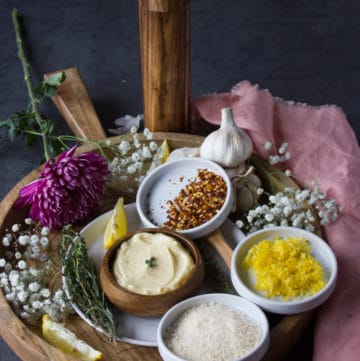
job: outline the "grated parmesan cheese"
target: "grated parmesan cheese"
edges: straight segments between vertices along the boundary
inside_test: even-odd
[[[227,361],[236,359],[248,353],[257,346],[261,339],[262,335],[262,331],[259,323],[240,311],[218,303],[205,303],[194,307],[184,312],[169,330],[165,341],[169,349],[180,357],[190,361]]]
[[[275,297],[282,297],[286,300],[315,294],[323,288],[326,284],[323,268],[320,262],[311,256],[311,248],[308,241],[302,238],[290,237],[283,239],[279,237],[272,240],[263,240],[251,247],[248,252],[242,264],[245,268],[249,268],[253,270],[256,277],[255,289],[259,291],[263,291],[268,298]]]

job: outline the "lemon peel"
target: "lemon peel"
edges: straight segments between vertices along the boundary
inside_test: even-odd
[[[101,352],[95,349],[89,345],[84,341],[78,338],[75,334],[65,327],[62,323],[56,322],[51,319],[47,313],[42,318],[42,334],[45,340],[52,345],[57,348],[70,355],[78,357],[85,361],[92,361],[101,360],[103,356]]]
[[[169,145],[166,138],[165,140],[164,138],[163,144],[162,142],[161,147],[163,152],[162,156],[161,163],[165,163],[170,154],[170,149]]]
[[[128,225],[127,218],[124,206],[124,201],[123,197],[120,197],[115,205],[114,210],[106,226],[103,238],[103,242],[105,249],[110,248],[114,242],[127,234],[128,229]]]

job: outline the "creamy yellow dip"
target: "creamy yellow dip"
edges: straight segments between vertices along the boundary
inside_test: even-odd
[[[137,294],[154,295],[165,293],[175,289],[184,284],[189,278],[194,267],[194,262],[189,252],[183,247],[181,243],[170,236],[160,233],[151,233],[143,232],[136,234],[122,244],[117,253],[113,267],[113,272],[118,283],[123,287]]]

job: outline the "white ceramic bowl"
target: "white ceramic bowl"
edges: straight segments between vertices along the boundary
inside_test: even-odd
[[[204,294],[187,299],[175,305],[164,314],[160,321],[157,331],[157,342],[160,355],[166,361],[186,361],[172,352],[167,346],[164,340],[169,328],[178,318],[181,313],[193,307],[206,303],[219,303],[234,309],[240,311],[258,322],[262,331],[262,336],[256,347],[246,355],[241,358],[232,361],[256,361],[261,359],[265,354],[268,349],[270,340],[269,331],[269,326],[268,321],[263,311],[256,305],[239,296],[220,293],[212,293],[210,294]],[[221,329],[221,325],[219,322],[219,326]]]
[[[315,308],[328,299],[335,287],[337,276],[337,263],[335,255],[327,243],[315,234],[299,228],[291,227],[275,227],[264,229],[250,234],[246,237],[238,244],[233,253],[231,265],[231,279],[234,287],[239,294],[245,298],[255,303],[267,311],[279,314],[293,314],[307,311]],[[250,270],[245,270],[241,264],[251,246],[265,239],[272,239],[277,236],[284,237],[302,237],[310,242],[312,256],[317,259],[321,263],[326,275],[327,283],[324,288],[312,296],[299,298],[293,300],[271,299],[265,297],[258,291],[254,290],[255,279]]]
[[[199,169],[206,169],[220,175],[226,183],[227,187],[227,193],[224,204],[218,213],[211,219],[207,222],[196,227],[184,230],[178,230],[178,232],[183,234],[192,239],[198,238],[210,233],[220,226],[228,216],[233,205],[233,191],[231,181],[229,177],[223,168],[214,162],[200,158],[185,158],[161,165],[148,174],[142,182],[138,190],[136,200],[136,204],[140,219],[145,227],[162,227],[167,219],[167,202],[174,199],[190,180],[197,175]]]

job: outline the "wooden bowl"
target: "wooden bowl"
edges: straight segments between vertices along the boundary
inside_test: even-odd
[[[200,251],[194,243],[184,235],[162,228],[144,228],[131,233],[117,241],[106,253],[103,260],[100,271],[100,281],[104,292],[110,301],[121,310],[136,316],[145,317],[157,317],[162,315],[172,306],[179,301],[195,293],[201,287],[204,277],[204,263]],[[194,261],[195,266],[188,280],[181,286],[171,291],[157,295],[143,295],[132,292],[123,287],[118,284],[113,273],[113,265],[118,249],[123,242],[129,239],[134,235],[141,232],[154,233],[160,233],[171,236],[181,243],[190,253]]]

